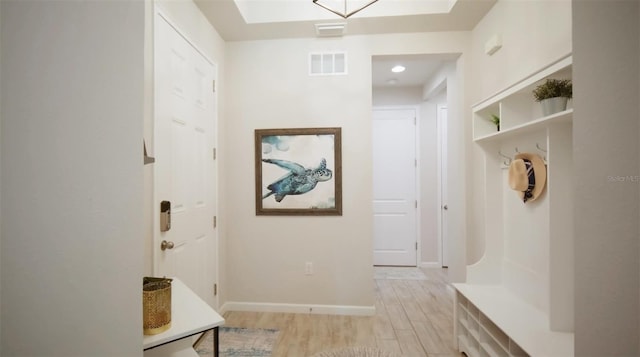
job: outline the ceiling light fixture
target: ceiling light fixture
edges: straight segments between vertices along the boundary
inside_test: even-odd
[[[404,72],[406,68],[404,66],[400,65],[396,65],[390,70],[395,73],[399,73]]]
[[[345,19],[357,13],[378,1],[379,0],[373,0],[362,6],[348,13],[347,1],[349,0],[344,0],[344,12],[340,12],[339,10],[336,10],[327,5],[323,4],[326,0],[312,0],[313,3]]]

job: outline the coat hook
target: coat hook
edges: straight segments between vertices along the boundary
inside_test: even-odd
[[[540,147],[538,143],[536,143],[536,148],[541,151],[545,153],[548,151]]]
[[[506,161],[503,161],[503,163],[505,166],[509,166],[511,164],[512,158],[501,153],[500,149],[498,152],[499,156],[500,156],[506,159]]]
[[[543,158],[544,162],[546,163],[546,156],[547,150],[543,149],[537,142],[536,144],[536,148],[542,152],[544,153]]]

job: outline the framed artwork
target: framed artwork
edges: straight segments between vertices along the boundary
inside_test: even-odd
[[[291,129],[255,129],[255,161],[256,215],[342,215],[341,146],[341,128],[296,128]]]

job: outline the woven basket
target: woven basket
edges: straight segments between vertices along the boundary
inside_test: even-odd
[[[153,278],[145,277],[143,280],[143,333],[146,335],[154,335],[165,331],[171,327],[171,279],[163,278]]]

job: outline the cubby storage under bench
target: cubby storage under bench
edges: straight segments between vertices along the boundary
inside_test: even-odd
[[[494,285],[453,284],[456,290],[454,302],[454,326],[455,338],[459,351],[464,353],[469,357],[486,356],[497,357],[520,356],[573,356],[574,333],[565,332],[557,332],[549,330],[549,321],[545,314],[524,302],[503,287]]]

